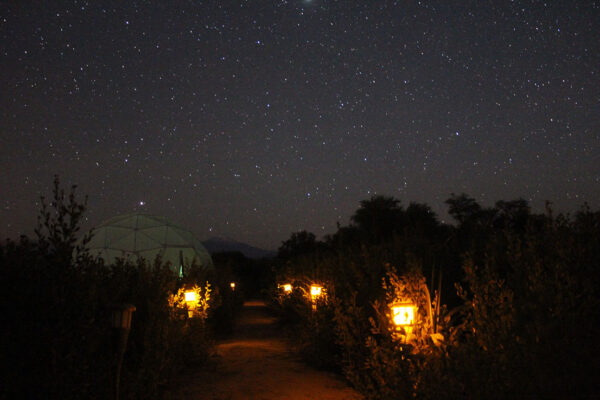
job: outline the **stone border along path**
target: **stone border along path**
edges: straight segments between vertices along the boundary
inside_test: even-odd
[[[218,359],[216,368],[209,370],[200,369],[186,374],[185,381],[180,382],[177,398],[188,400],[239,400],[243,399],[260,400],[359,400],[363,398],[334,374],[313,369],[300,361],[293,353],[277,329],[276,320],[262,301],[255,300],[246,302],[234,333],[232,337],[217,344]]]

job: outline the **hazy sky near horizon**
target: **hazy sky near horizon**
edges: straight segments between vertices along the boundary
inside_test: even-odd
[[[306,229],[319,236],[336,231],[336,222],[345,225],[361,201],[377,194],[395,196],[405,205],[412,201],[427,203],[443,219],[448,219],[444,202],[452,193],[466,192],[484,205],[522,197],[538,212],[548,199],[561,211],[574,211],[586,201],[594,208],[600,207],[600,1],[476,1],[231,0],[225,1],[19,1],[0,4],[0,238],[33,232],[40,194],[49,196],[55,173],[64,185],[78,184],[80,194],[89,196],[86,228],[119,214],[139,212],[161,215],[193,231],[201,239],[219,235],[273,250],[294,231]]]

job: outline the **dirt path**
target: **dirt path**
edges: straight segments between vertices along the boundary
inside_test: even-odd
[[[226,400],[250,399],[255,400],[307,400],[311,399],[328,400],[357,400],[362,398],[335,375],[313,369],[304,364],[293,355],[276,328],[275,321],[262,301],[249,301],[244,304],[243,312],[233,337],[225,341],[218,343],[217,350],[219,360],[215,371],[199,371],[191,377],[192,382],[182,388],[181,393],[185,399]]]

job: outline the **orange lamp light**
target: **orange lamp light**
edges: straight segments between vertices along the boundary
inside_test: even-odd
[[[316,285],[312,285],[311,288],[311,292],[310,290],[311,296],[314,300],[315,299],[320,296],[321,296],[322,292],[322,286]]]
[[[195,302],[196,300],[196,292],[194,291],[186,291],[184,294],[184,298],[186,302],[190,303],[191,302]]]
[[[416,308],[415,304],[411,303],[396,303],[391,306],[392,313],[392,317],[394,324],[398,327],[406,327],[414,325],[415,319],[415,314]]]

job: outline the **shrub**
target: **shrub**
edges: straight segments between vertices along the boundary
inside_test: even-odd
[[[78,243],[77,234],[85,206],[76,201],[74,186],[67,197],[55,179],[52,201],[48,204],[43,200],[35,241],[24,237],[17,242],[7,241],[0,249],[0,332],[0,398],[25,398],[98,399],[113,398],[116,361],[113,329],[110,324],[112,310],[116,304],[131,303],[136,307],[121,376],[121,392],[124,398],[157,398],[166,384],[186,362],[194,362],[206,357],[210,343],[206,334],[204,318],[189,320],[168,302],[180,286],[168,267],[157,260],[152,266],[142,261],[135,263],[121,262],[113,266],[107,266],[87,254],[85,248],[86,238]]]
[[[304,295],[292,294],[276,301],[284,320],[293,324],[299,346],[313,363],[316,354],[334,361],[350,382],[369,399],[418,399],[591,398],[598,392],[599,348],[595,343],[600,333],[600,214],[585,207],[574,216],[531,215],[525,201],[499,202],[494,209],[483,209],[465,195],[451,200],[451,212],[461,217],[459,226],[434,229],[431,237],[411,237],[411,231],[400,232],[396,227],[391,238],[383,239],[381,230],[362,243],[360,227],[340,228],[326,249],[318,243],[313,246],[318,253],[305,253],[282,264],[280,281],[320,279],[328,281],[328,303],[313,313]],[[422,322],[413,328],[416,339],[406,344],[391,324],[389,303],[402,298],[418,299]],[[456,287],[456,294],[448,294],[448,285],[439,283],[454,306],[450,311],[439,305],[439,293],[434,292],[434,299],[424,295],[425,278],[444,262],[444,273]],[[461,260],[462,273],[453,270],[457,260]]]

